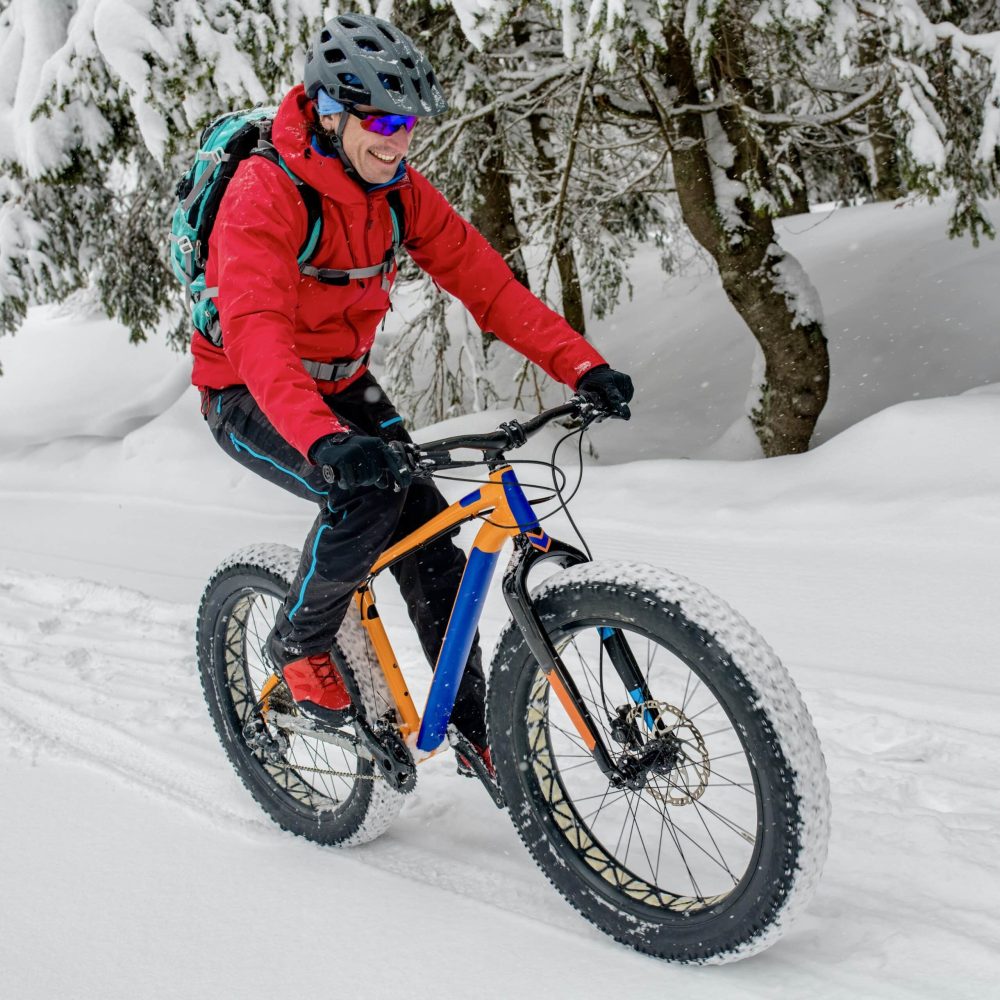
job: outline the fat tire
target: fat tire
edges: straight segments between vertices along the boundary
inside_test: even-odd
[[[259,805],[282,829],[324,845],[351,846],[368,842],[385,832],[402,806],[403,796],[381,779],[368,780],[374,769],[372,761],[358,760],[358,777],[346,798],[335,808],[315,808],[296,798],[279,783],[242,737],[242,722],[230,689],[226,660],[227,631],[231,613],[241,597],[259,592],[282,599],[292,584],[301,553],[287,545],[256,544],[236,552],[216,568],[202,596],[197,623],[197,656],[202,687],[216,732],[239,778]],[[392,703],[380,668],[367,669],[366,637],[352,604],[330,653],[356,703],[361,703],[371,720]]]
[[[536,863],[567,901],[604,932],[636,950],[670,961],[701,964],[730,962],[764,950],[776,941],[813,894],[825,860],[829,830],[829,790],[824,760],[812,721],[791,678],[763,639],[727,604],[689,580],[643,564],[609,562],[578,565],[547,579],[533,594],[535,608],[555,644],[579,629],[605,625],[635,630],[665,645],[704,681],[728,716],[748,758],[758,796],[758,834],[754,857],[742,880],[723,901],[694,912],[680,912],[637,900],[586,865],[579,832],[564,833],[566,811],[557,823],[551,781],[547,795],[532,765],[526,714],[529,697],[538,698],[540,671],[517,627],[511,622],[499,639],[490,677],[488,719],[494,763],[513,823]]]

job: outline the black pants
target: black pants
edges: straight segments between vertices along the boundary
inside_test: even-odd
[[[380,553],[447,507],[445,500],[434,485],[422,480],[399,492],[372,487],[344,490],[326,483],[318,466],[312,465],[280,436],[244,386],[205,392],[205,415],[214,437],[226,453],[248,469],[292,493],[319,505],[319,513],[306,539],[298,572],[278,616],[276,629],[289,656],[305,656],[329,649],[358,586]],[[429,663],[435,664],[465,565],[465,556],[449,537],[442,537],[391,567]],[[410,441],[398,414],[369,372],[341,393],[324,398],[339,421],[358,433]],[[484,700],[485,684],[477,635],[462,681],[452,718],[458,728],[476,745],[485,745]]]

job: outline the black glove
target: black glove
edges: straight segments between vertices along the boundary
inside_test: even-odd
[[[633,398],[634,390],[632,380],[628,375],[614,370],[605,364],[590,369],[581,378],[577,386],[577,391],[588,397],[614,415],[626,420],[630,420],[630,410],[627,404]]]
[[[387,444],[379,438],[354,434],[337,434],[323,437],[310,449],[310,456],[315,463],[330,469],[330,474],[324,468],[324,476],[343,490],[372,485],[387,488],[393,480],[401,488],[408,486],[412,480],[412,475],[403,463],[396,461]]]

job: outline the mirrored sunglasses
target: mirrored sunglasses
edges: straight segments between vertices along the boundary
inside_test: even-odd
[[[386,136],[392,135],[402,127],[408,133],[412,131],[418,119],[418,116],[411,116],[377,112],[369,113],[363,112],[353,107],[347,106],[345,110],[360,121],[362,127],[367,131]]]

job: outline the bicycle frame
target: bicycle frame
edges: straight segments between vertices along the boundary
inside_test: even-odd
[[[514,619],[575,728],[605,773],[614,773],[615,766],[584,701],[535,614],[526,585],[530,568],[546,558],[565,566],[587,561],[587,556],[575,548],[550,538],[540,525],[513,469],[506,464],[492,470],[486,483],[459,500],[381,554],[355,596],[361,619],[373,646],[394,702],[403,739],[416,735],[416,747],[429,755],[446,739],[448,723],[499,555],[507,539],[514,539],[515,553],[504,574],[503,592]],[[417,711],[375,605],[369,582],[378,573],[441,535],[475,518],[484,519],[473,543],[442,644],[422,718]],[[649,700],[642,675],[617,629],[602,629],[601,638],[610,658],[637,701]]]

